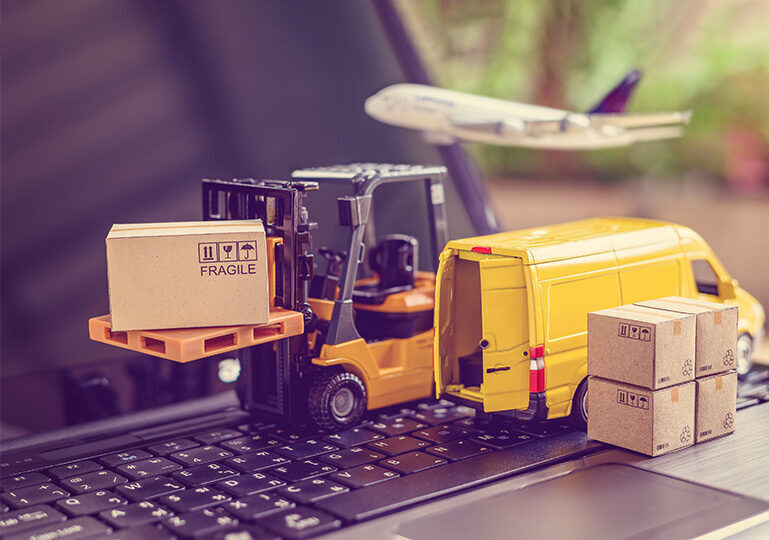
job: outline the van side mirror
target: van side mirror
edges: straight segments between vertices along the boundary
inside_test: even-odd
[[[726,299],[732,299],[736,297],[736,290],[739,284],[735,278],[730,280],[724,280],[719,283],[719,297]]]

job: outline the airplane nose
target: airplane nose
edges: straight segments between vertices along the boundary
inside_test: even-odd
[[[375,95],[368,97],[364,103],[364,109],[367,114],[374,119],[381,120],[383,111],[383,101],[382,96],[378,94],[373,94]]]

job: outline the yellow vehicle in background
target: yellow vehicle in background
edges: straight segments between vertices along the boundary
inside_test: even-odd
[[[738,286],[703,239],[690,228],[670,223],[631,218],[598,218],[452,241],[442,251],[436,282],[434,363],[437,396],[489,413],[504,412],[526,420],[542,420],[569,416],[576,426],[585,427],[587,416],[587,312],[671,295],[675,295],[739,306],[738,372],[744,374],[750,369],[753,344],[760,338],[765,320],[764,310],[754,297]]]

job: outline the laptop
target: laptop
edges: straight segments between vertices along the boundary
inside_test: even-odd
[[[61,6],[3,5],[5,25],[34,20],[51,25],[48,40],[23,32],[11,44],[5,70],[15,76],[9,89],[17,107],[3,119],[4,149],[16,151],[4,169],[2,440],[0,444],[0,536],[7,538],[308,538],[462,538],[534,533],[543,536],[700,536],[742,523],[737,532],[759,524],[769,505],[759,498],[685,481],[640,467],[631,457],[589,439],[566,422],[486,422],[468,408],[428,398],[370,412],[359,425],[334,433],[245,411],[236,389],[240,366],[236,355],[224,355],[183,365],[105,347],[85,339],[86,319],[107,311],[102,249],[109,222],[199,219],[200,181],[186,174],[239,175],[232,163],[259,171],[262,178],[286,178],[293,168],[361,159],[313,137],[304,146],[286,136],[271,150],[265,138],[273,127],[303,117],[298,113],[276,117],[263,131],[251,132],[227,113],[227,104],[249,101],[235,89],[220,95],[211,81],[219,66],[203,63],[207,51],[236,53],[257,38],[298,25],[306,32],[330,27],[316,36],[339,55],[352,48],[331,23],[345,21],[357,40],[371,39],[373,51],[359,47],[352,65],[385,64],[369,87],[384,86],[399,62],[409,79],[422,82],[395,12],[388,2],[357,6],[331,2],[320,8],[282,6],[262,11],[245,2],[237,11],[222,5],[217,13],[242,31],[218,32],[207,22],[214,14],[205,3],[146,5],[112,2],[75,12]],[[174,70],[153,70],[154,53],[141,58],[125,53],[135,64],[128,95],[120,78],[91,80],[92,96],[51,92],[59,101],[47,116],[39,112],[42,98],[28,90],[57,72],[41,60],[60,48],[74,67],[92,47],[83,28],[104,30],[102,46],[116,54],[149,19],[171,24],[162,36],[196,51],[198,62],[172,65],[202,89],[208,109],[194,109],[202,131],[215,131],[208,161],[194,161],[168,144],[189,132],[183,107],[149,131],[125,129],[116,142],[110,129],[157,102],[156,115],[170,110],[153,84],[175,86]],[[379,152],[396,160],[447,165],[452,179],[448,186],[451,236],[490,232],[494,226],[473,166],[458,146],[436,153],[398,132],[376,135]],[[740,408],[757,411],[769,397],[766,372],[757,371],[741,382]],[[58,112],[66,106],[105,128],[81,145],[72,116]],[[118,106],[137,92],[145,98],[138,108]],[[111,93],[115,98],[107,109],[100,108],[96,96]],[[48,162],[34,160],[29,148],[48,150]],[[397,59],[387,48],[387,38],[399,39]],[[23,180],[48,188],[48,197],[37,194]],[[303,150],[302,160],[285,150],[290,142]],[[652,512],[637,512],[645,500],[657,501]],[[261,149],[263,160],[247,155],[252,143]],[[32,137],[50,130],[58,135],[49,141]],[[111,144],[96,157],[92,150],[105,140]],[[319,69],[317,80],[342,75]],[[250,17],[262,32],[237,22]],[[363,84],[350,91],[363,95],[370,89]],[[328,132],[328,117],[322,125],[308,128]],[[291,58],[290,40],[279,41]],[[702,508],[718,508],[703,520]],[[162,156],[152,154],[153,145],[163,148]],[[364,143],[344,139],[352,148]],[[263,81],[242,83],[252,89]],[[607,512],[615,519],[601,523]]]

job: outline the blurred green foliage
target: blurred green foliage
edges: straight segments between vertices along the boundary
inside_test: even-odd
[[[471,145],[486,174],[579,175],[617,179],[642,174],[670,177],[692,172],[723,179],[729,156],[728,134],[735,132],[753,142],[749,158],[769,159],[769,2],[724,0],[552,0],[403,0],[398,4],[436,81],[447,88],[511,100],[541,104],[573,110],[587,110],[634,66],[645,73],[630,104],[629,112],[651,112],[669,110],[694,110],[693,118],[683,139],[638,144],[629,148],[576,153],[529,150],[483,145]]]

